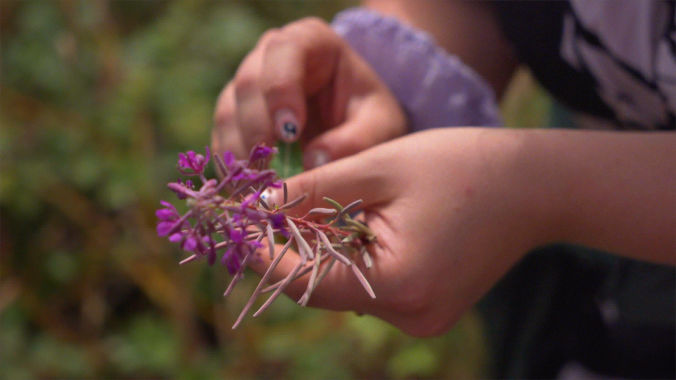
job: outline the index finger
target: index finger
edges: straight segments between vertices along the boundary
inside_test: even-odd
[[[332,263],[333,259],[327,255],[320,259],[318,273],[326,272],[319,282],[312,289],[307,305],[333,310],[361,310],[372,301],[372,297],[366,292],[361,282],[355,277],[353,269],[338,262]],[[313,268],[314,262],[304,263],[300,256],[294,252],[288,250],[280,260],[279,257],[283,245],[275,245],[276,254],[274,258],[270,258],[267,254],[261,254],[260,259],[251,263],[250,267],[259,274],[264,275],[269,269],[270,272],[267,277],[267,285],[262,289],[264,293],[274,294],[284,281],[288,280],[283,288],[283,292],[293,299],[298,302],[307,290]],[[368,279],[374,275],[370,272],[373,268],[366,271],[361,268],[360,272]]]
[[[330,86],[334,81],[341,52],[345,44],[326,23],[316,18],[307,18],[285,26],[276,33],[270,35],[266,42],[261,74],[261,85],[270,114],[275,124],[275,129],[277,136],[288,143],[297,140],[305,126],[307,118],[307,98],[317,93],[320,89]],[[340,105],[334,104],[333,108],[341,109]]]

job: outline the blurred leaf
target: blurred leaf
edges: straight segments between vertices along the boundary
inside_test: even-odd
[[[48,255],[45,264],[48,275],[58,283],[65,283],[73,279],[73,278],[78,272],[79,263],[74,255],[61,250],[55,250]]]
[[[166,321],[154,315],[146,314],[135,317],[120,335],[109,338],[108,343],[111,355],[110,359],[112,363],[124,373],[129,374],[140,372],[152,373],[158,375],[170,375],[177,364],[179,349],[174,333]]]
[[[5,368],[10,367],[9,363],[19,363],[23,362],[28,339],[27,335],[26,316],[16,305],[10,305],[0,312],[0,368]]]
[[[66,377],[86,377],[92,375],[92,369],[87,359],[85,351],[81,348],[59,341],[47,335],[41,335],[34,339],[31,346],[31,368],[41,373],[50,374],[59,374]]]
[[[283,178],[287,178],[298,174],[303,171],[302,158],[302,151],[299,143],[294,143],[290,144],[281,142],[277,144],[279,154],[275,155],[269,165]]]
[[[431,376],[439,369],[439,360],[438,355],[428,344],[421,342],[402,349],[395,355],[389,359],[388,368],[392,375],[396,378]]]
[[[362,316],[351,315],[348,319],[349,327],[354,330],[364,351],[368,354],[372,354],[381,349],[388,343],[388,338],[393,335],[395,335],[399,332],[393,326],[381,320],[371,316],[366,315]]]

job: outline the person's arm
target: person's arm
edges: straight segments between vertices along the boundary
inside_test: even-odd
[[[533,202],[546,210],[545,224],[551,231],[542,230],[543,236],[551,236],[546,240],[576,243],[604,250],[640,260],[676,265],[676,132],[627,132],[550,130],[524,132],[523,145],[514,159],[517,167],[523,166],[524,191],[533,198]]]
[[[309,305],[337,310],[352,310],[377,316],[413,335],[426,336],[444,333],[524,255],[537,247],[555,242],[570,242],[607,250],[635,259],[676,265],[676,134],[591,131],[492,129],[476,128],[444,128],[406,136],[301,174],[288,180],[289,198],[305,193],[309,196],[294,212],[302,214],[309,209],[323,206],[322,196],[327,196],[344,203],[363,198],[365,220],[377,236],[378,244],[372,246],[373,268],[363,271],[378,298],[372,300],[344,267],[333,268],[313,294]],[[297,256],[287,254],[273,276],[272,282],[284,277],[296,264]],[[286,291],[294,300],[301,296],[307,277],[290,284]],[[261,254],[261,262],[254,264],[254,270],[265,271],[268,258]]]

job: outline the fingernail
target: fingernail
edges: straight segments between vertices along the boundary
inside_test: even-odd
[[[282,205],[282,200],[283,196],[279,191],[269,188],[268,188],[260,194],[262,195],[259,197],[265,201],[267,205],[271,207],[280,206]]]
[[[294,142],[298,139],[299,131],[298,121],[296,117],[292,111],[287,108],[278,110],[275,114],[275,124],[277,128],[282,139],[286,142]]]
[[[326,164],[330,162],[330,158],[327,152],[323,150],[311,150],[305,154],[304,162],[306,167],[311,168],[315,168]]]

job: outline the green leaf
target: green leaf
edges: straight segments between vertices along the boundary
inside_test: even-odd
[[[395,378],[418,377],[423,377],[432,376],[439,368],[439,360],[438,353],[433,350],[428,344],[420,342],[404,348],[388,360],[388,370]]]

